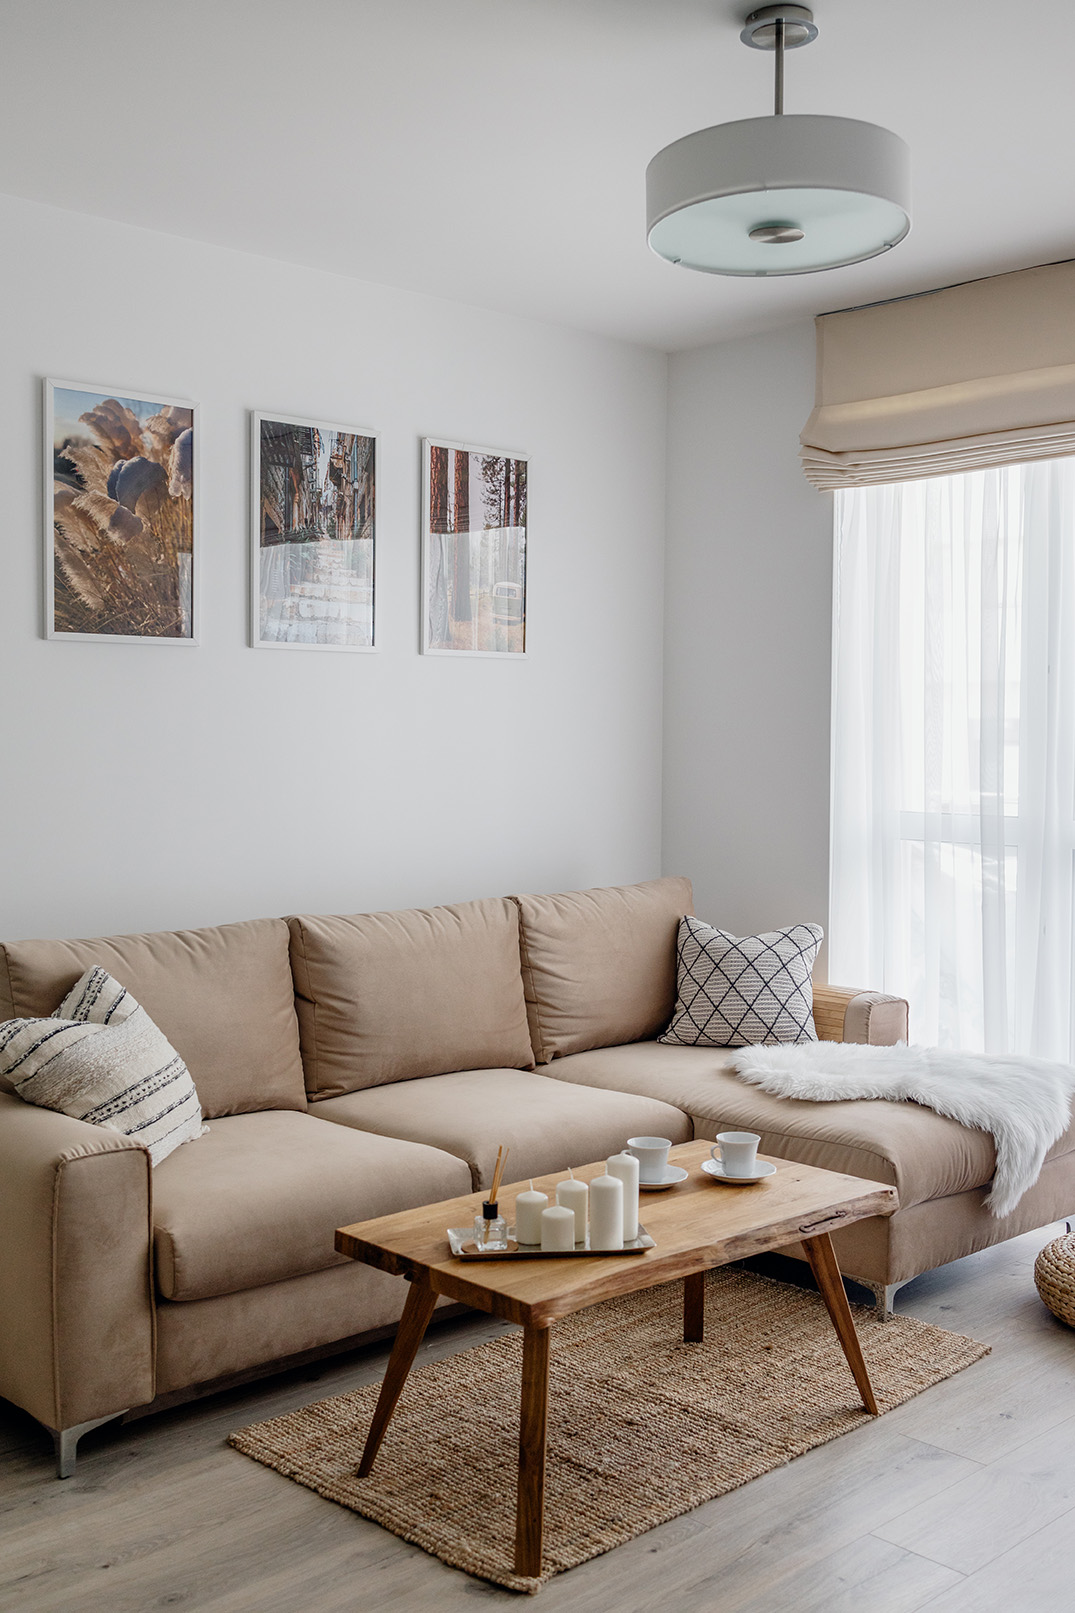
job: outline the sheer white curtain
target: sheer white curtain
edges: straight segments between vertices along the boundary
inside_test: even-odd
[[[1075,457],[903,483],[841,490],[836,495],[830,974],[835,981],[884,987],[910,999],[912,1040],[968,1050],[1016,1051],[1070,1062],[1075,1056],[1075,988],[1072,981],[1075,868]]]

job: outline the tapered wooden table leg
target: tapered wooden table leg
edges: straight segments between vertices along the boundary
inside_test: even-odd
[[[814,1276],[866,1408],[873,1415],[879,1415],[879,1409],[875,1398],[836,1258],[829,1234],[802,1239]]]
[[[550,1336],[549,1328],[527,1325],[524,1330],[515,1557],[515,1572],[520,1575],[537,1576],[541,1570],[546,1449]]]
[[[705,1271],[688,1274],[684,1279],[684,1323],[683,1334],[684,1342],[704,1342],[705,1306]]]
[[[437,1296],[430,1284],[417,1281],[411,1282],[404,1310],[399,1325],[358,1470],[358,1477],[366,1477],[371,1471],[386,1430],[402,1391],[436,1303]]]

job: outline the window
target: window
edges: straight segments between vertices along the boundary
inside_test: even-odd
[[[879,986],[909,997],[913,1040],[969,1050],[1022,1053],[1066,1061],[1075,1059],[1075,993],[1072,982],[1075,873],[1075,458],[1063,458],[891,485],[840,490],[836,496],[835,531],[831,971],[834,980]]]

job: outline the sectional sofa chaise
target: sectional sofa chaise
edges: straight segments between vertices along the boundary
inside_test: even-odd
[[[311,1357],[391,1329],[403,1305],[402,1283],[334,1253],[334,1228],[487,1186],[498,1144],[508,1143],[513,1181],[602,1158],[636,1134],[711,1138],[727,1127],[759,1130],[764,1152],[897,1185],[899,1211],[849,1228],[834,1239],[843,1272],[869,1284],[885,1306],[891,1290],[924,1270],[1055,1219],[1075,1206],[1075,1127],[1053,1148],[1038,1182],[1011,1216],[998,1223],[981,1206],[995,1164],[992,1139],[916,1105],[875,1101],[821,1104],[775,1099],[735,1079],[727,1050],[657,1044],[675,1003],[675,934],[692,901],[688,880],[667,878],[632,887],[482,900],[427,910],[258,920],[200,930],[77,941],[27,941],[0,947],[0,1018],[50,1015],[84,970],[99,963],[127,987],[186,1060],[210,1129],[151,1169],[148,1153],[126,1137],[0,1093],[0,1393],[54,1432],[61,1473],[72,1471],[78,1436],[111,1416],[161,1407],[277,1364]],[[887,995],[815,986],[814,1021],[820,1038],[891,1044],[907,1035],[906,1003]]]

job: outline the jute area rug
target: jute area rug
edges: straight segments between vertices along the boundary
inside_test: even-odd
[[[512,1571],[522,1333],[511,1333],[411,1373],[371,1476],[359,1481],[356,1470],[380,1385],[374,1384],[247,1428],[229,1438],[234,1448],[414,1543],[452,1566],[510,1589],[534,1593],[548,1580],[869,1421],[823,1304],[818,1295],[747,1272],[723,1267],[708,1276],[705,1344],[682,1343],[682,1284],[676,1283],[605,1303],[556,1323],[552,1331],[544,1559],[541,1578],[520,1577]],[[856,1307],[856,1320],[875,1393],[884,1412],[981,1359],[989,1347],[906,1317],[880,1323],[869,1308]]]

